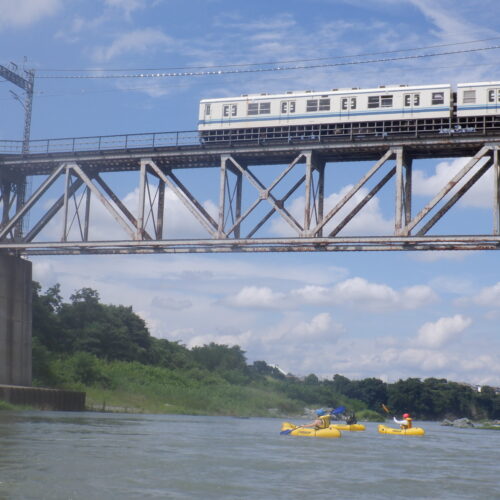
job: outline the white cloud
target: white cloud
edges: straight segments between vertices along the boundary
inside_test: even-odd
[[[331,297],[333,302],[337,304],[345,304],[358,309],[362,309],[377,312],[400,309],[416,309],[436,301],[437,297],[431,288],[425,285],[418,285],[406,288],[399,292],[388,285],[368,282],[365,278],[356,277],[344,281],[334,286],[331,291]]]
[[[98,62],[106,62],[126,54],[143,54],[159,48],[165,51],[175,51],[177,46],[174,39],[165,34],[160,30],[153,28],[145,28],[136,30],[123,34],[118,37],[107,47],[96,47],[93,52],[93,58]]]
[[[284,297],[284,294],[274,292],[268,287],[247,286],[241,289],[236,295],[228,297],[226,300],[228,304],[236,307],[253,308],[274,308],[279,306],[281,301]]]
[[[135,10],[143,8],[146,6],[146,0],[105,0],[105,4],[110,7],[121,9],[128,15]]]
[[[44,18],[55,14],[62,6],[62,0],[0,0],[0,27],[5,26],[28,26]]]
[[[468,162],[471,158],[458,158],[451,161],[446,161],[440,162],[436,165],[434,173],[429,174],[423,170],[415,169],[413,173],[413,194],[418,195],[432,197],[442,190],[452,179]],[[491,168],[475,183],[459,201],[462,206],[485,208],[491,208],[493,201],[493,176]],[[461,182],[460,186],[479,168],[488,160],[483,158],[467,175]]]
[[[500,308],[500,282],[499,282],[492,286],[483,288],[475,297],[473,300],[476,304],[486,307]]]
[[[459,314],[452,317],[445,317],[441,318],[434,323],[430,322],[426,323],[420,328],[415,341],[417,345],[432,348],[439,348],[454,339],[472,324],[472,319]]]
[[[298,323],[293,329],[291,333],[296,338],[300,338],[304,337],[314,341],[326,335],[331,336],[332,332],[334,337],[337,337],[340,332],[344,329],[338,325],[334,325],[331,315],[328,313],[324,312],[313,317],[310,322],[303,321]]]

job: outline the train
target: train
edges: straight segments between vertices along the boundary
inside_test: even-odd
[[[226,142],[328,140],[373,137],[383,138],[400,135],[420,136],[429,134],[488,133],[500,130],[500,81],[458,83],[455,90],[451,84],[417,85],[392,85],[373,88],[335,88],[328,91],[289,91],[277,94],[263,93],[201,100],[199,108],[198,131],[203,144]]]

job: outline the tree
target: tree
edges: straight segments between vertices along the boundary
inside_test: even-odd
[[[230,346],[217,344],[212,342],[210,344],[199,347],[193,347],[191,350],[194,360],[202,366],[211,371],[217,370],[221,371],[228,370],[239,370],[245,372],[247,371],[247,365],[244,351],[238,346]]]

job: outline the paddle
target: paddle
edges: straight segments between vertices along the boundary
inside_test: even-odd
[[[303,426],[308,424],[305,424],[301,426],[294,427],[291,429],[284,430],[280,432],[280,435],[287,435],[291,433],[293,431],[300,428],[305,427]],[[345,407],[343,406],[341,406],[335,409],[330,412],[330,415],[334,415],[341,413],[345,411]]]
[[[394,417],[393,413],[390,410],[386,405],[382,403],[381,405],[384,410],[390,417]]]

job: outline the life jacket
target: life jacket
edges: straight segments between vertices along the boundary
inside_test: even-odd
[[[406,420],[406,424],[403,424],[402,427],[406,429],[408,429],[412,428],[412,419],[413,418],[409,417],[404,420]]]
[[[315,426],[319,429],[324,429],[329,427],[331,420],[331,419],[330,415],[324,415],[319,417],[319,421],[320,419],[322,423],[321,426]]]

